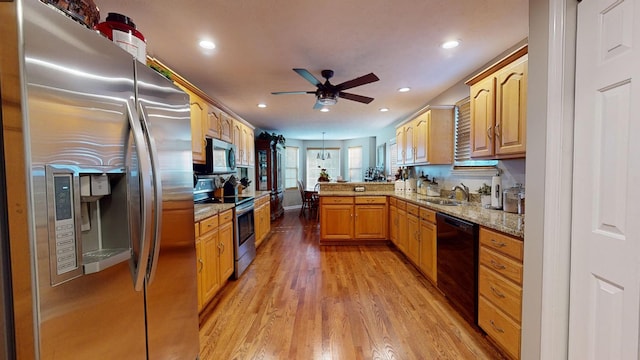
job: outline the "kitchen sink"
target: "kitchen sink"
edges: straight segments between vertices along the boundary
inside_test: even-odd
[[[425,202],[436,205],[451,206],[457,206],[462,204],[460,201],[448,199],[432,199],[434,200],[429,199]]]

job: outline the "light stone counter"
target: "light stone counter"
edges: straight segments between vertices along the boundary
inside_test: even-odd
[[[207,218],[215,215],[226,210],[234,208],[236,206],[233,204],[226,203],[222,204],[194,204],[194,222],[197,222]],[[270,195],[270,191],[243,191],[239,196],[254,196],[255,199],[265,196]]]
[[[378,191],[374,190],[370,191],[358,192],[353,191],[353,183],[348,187],[344,187],[345,190],[323,190],[322,184],[318,195],[322,196],[392,196],[398,199],[407,201],[411,203],[472,222],[476,223],[482,226],[492,229],[523,239],[524,235],[524,215],[509,213],[499,210],[486,209],[481,207],[479,203],[473,202],[463,203],[462,205],[454,206],[439,205],[428,202],[429,199],[442,199],[437,197],[430,197],[414,193],[410,193],[390,191]]]

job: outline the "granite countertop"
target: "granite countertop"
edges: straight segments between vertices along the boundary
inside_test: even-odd
[[[229,209],[233,209],[235,206],[235,204],[226,203],[222,204],[194,204],[194,222],[198,222],[212,216],[216,215],[220,212],[222,212]]]
[[[390,191],[367,191],[363,192],[330,190],[325,192],[321,190],[318,196],[392,196],[398,199],[407,201],[411,203],[472,222],[476,223],[482,226],[508,234],[516,237],[522,239],[524,238],[524,215],[509,213],[499,210],[488,209],[481,207],[479,203],[471,202],[456,206],[439,205],[427,202],[430,199],[442,199],[414,193],[410,193]]]

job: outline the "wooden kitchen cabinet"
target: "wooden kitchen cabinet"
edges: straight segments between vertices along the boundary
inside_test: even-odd
[[[342,241],[354,239],[354,234],[353,197],[328,197],[320,196],[320,233],[321,241]]]
[[[454,110],[454,106],[429,106],[425,111],[415,118],[405,123],[396,129],[397,159],[397,164],[402,165],[443,164],[450,164],[453,162]]]
[[[522,298],[522,276],[523,242],[519,239],[482,227],[479,232],[480,251],[479,258],[478,291],[478,324],[511,358],[520,359],[521,316]]]
[[[527,46],[525,45],[508,56],[466,82],[470,87],[471,127],[471,156],[475,158],[496,158],[494,159],[525,157],[526,153],[526,126],[528,63]]]
[[[414,137],[415,150],[414,151],[414,164],[453,164],[454,126],[454,106],[430,106],[427,111],[414,120],[414,126],[415,130]]]
[[[420,237],[419,214],[419,207],[413,204],[407,203],[406,208],[407,215],[406,216],[407,226],[408,246],[406,252],[406,254],[410,260],[419,268],[420,258]]]
[[[407,225],[407,215],[406,208],[407,204],[406,201],[401,200],[397,200],[398,222],[398,247],[402,253],[406,253],[408,246],[409,235]]]
[[[192,146],[192,151],[193,163],[205,164],[206,160],[205,147],[206,149],[205,126],[208,126],[208,120],[207,116],[208,109],[208,105],[206,101],[196,94],[178,83],[175,84],[177,85],[189,95],[191,124]]]
[[[220,139],[220,122],[221,110],[213,105],[209,104],[208,107],[207,119],[206,134],[207,137],[211,138]]]
[[[399,247],[398,236],[399,224],[398,220],[398,216],[397,199],[392,197],[389,200],[389,237],[392,243],[397,247]]]
[[[196,223],[197,233],[196,243],[198,298],[198,311],[202,310],[226,282],[233,273],[234,269],[233,241],[232,210],[227,210],[226,212],[212,216]]]
[[[256,248],[260,245],[270,232],[270,196],[266,195],[259,198],[255,200],[254,219],[255,236],[256,244]]]
[[[379,240],[386,241],[388,237],[387,222],[387,200],[386,196],[362,196],[328,197],[320,196],[320,227],[321,243],[336,241],[348,241]]]
[[[419,263],[419,267],[428,279],[430,279],[435,285],[437,282],[437,239],[435,211],[424,208],[420,208],[419,212],[420,226],[420,242]]]
[[[387,232],[387,200],[386,196],[356,196],[355,201],[354,214],[355,212],[354,233],[355,239],[380,240],[388,239]]]
[[[223,112],[221,112],[219,122],[220,124],[219,139],[231,143],[233,140],[232,132],[233,134],[233,119]]]
[[[253,129],[237,120],[233,120],[232,143],[236,145],[236,164],[242,166],[253,166],[255,163],[255,145],[254,143],[255,139]]]

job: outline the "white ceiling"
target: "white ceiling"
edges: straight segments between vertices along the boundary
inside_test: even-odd
[[[224,1],[180,0],[94,0],[100,9],[102,21],[110,11],[130,16],[147,40],[147,54],[154,56],[254,126],[295,139],[320,139],[324,130],[328,139],[347,139],[374,135],[383,128],[405,118],[427,104],[429,100],[460,81],[487,62],[528,36],[528,0],[328,0],[320,1],[298,0]],[[347,92],[376,98],[368,105],[342,99],[325,114],[313,109],[314,95],[270,95],[275,91],[302,91],[315,90],[314,86],[294,72],[291,68],[306,68],[319,79],[321,69],[333,69],[335,73],[332,83],[337,84],[373,71],[380,81],[351,89]],[[462,45],[452,50],[443,50],[440,43],[452,39],[459,39]],[[216,49],[208,51],[199,48],[198,43],[203,38],[216,42]],[[413,88],[409,93],[398,93],[397,89],[406,86]],[[257,103],[267,103],[266,109],[257,108]],[[391,110],[384,113],[378,110],[385,106]]]

